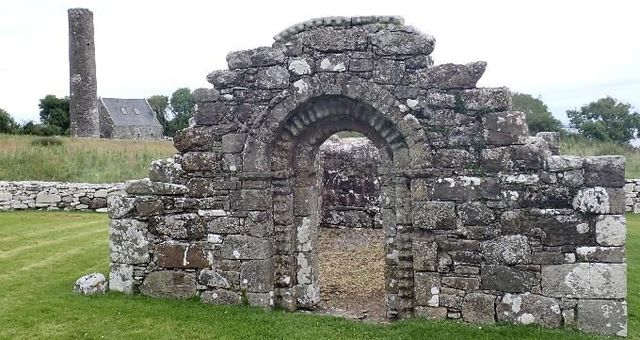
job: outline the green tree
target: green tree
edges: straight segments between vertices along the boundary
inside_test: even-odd
[[[12,134],[17,132],[19,126],[18,125],[8,112],[7,112],[1,108],[0,109],[0,133],[8,133]]]
[[[164,133],[167,134],[168,121],[167,120],[167,112],[169,105],[169,97],[162,95],[156,95],[146,98],[151,108],[154,112],[158,121],[162,125]]]
[[[189,120],[193,115],[195,107],[195,100],[190,89],[188,88],[179,88],[171,95],[170,102],[171,110],[174,115],[173,119],[169,122],[167,130],[167,135],[173,136],[176,131],[186,128],[189,124]]]
[[[568,110],[567,114],[573,127],[577,129],[581,134],[590,139],[605,141],[611,141],[623,144],[628,142],[637,136],[640,125],[640,114],[636,112],[631,113],[631,105],[620,101],[611,97],[602,98],[583,106],[578,110]]]
[[[54,95],[48,95],[41,99],[39,104],[40,110],[40,120],[43,125],[55,126],[59,128],[62,133],[67,134],[70,126],[69,109],[69,97],[58,98]]]
[[[29,121],[23,125],[20,129],[21,134],[41,136],[47,136],[60,135],[63,133],[60,127],[52,125],[40,124],[34,123],[33,121]]]
[[[512,96],[513,107],[514,109],[525,113],[530,134],[534,135],[540,132],[548,131],[552,132],[556,132],[560,131],[562,127],[561,122],[552,115],[540,97],[535,98],[528,94],[520,93],[514,93]]]

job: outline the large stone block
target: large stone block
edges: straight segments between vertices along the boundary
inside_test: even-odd
[[[500,265],[483,265],[481,268],[481,289],[493,290],[516,293],[522,293],[531,291],[535,287],[539,287],[540,283],[540,279],[535,275],[537,273],[518,268]]]
[[[586,332],[598,333],[604,335],[627,336],[627,305],[626,301],[599,300],[579,300],[577,306],[577,328]]]
[[[610,188],[598,187],[580,189],[575,196],[572,203],[574,209],[581,212],[593,214],[602,214],[617,213],[619,214],[624,212],[624,193],[622,189],[618,190]]]
[[[109,284],[109,291],[122,292],[128,294],[134,293],[134,270],[133,265],[127,264],[121,264],[113,263],[110,265]]]
[[[363,50],[367,44],[367,36],[365,31],[359,28],[350,28],[337,30],[330,27],[321,27],[316,29],[307,31],[301,33],[300,37],[302,44],[311,48],[324,52],[337,52],[353,50]]]
[[[463,225],[477,226],[482,225],[487,225],[491,223],[495,220],[495,216],[492,209],[488,208],[486,204],[482,202],[469,202],[459,205],[458,211]]]
[[[536,324],[551,328],[559,328],[562,324],[562,318],[560,306],[555,299],[527,292],[524,294],[512,294],[508,293],[504,295],[496,307],[496,314],[499,321],[505,321],[513,323],[528,324]]]
[[[554,155],[546,158],[546,168],[550,171],[556,172],[561,171],[569,171],[582,169],[584,161],[584,158],[579,156]]]
[[[242,152],[246,138],[246,134],[242,133],[237,134],[229,134],[222,136],[222,152],[229,153],[237,153]]]
[[[481,243],[481,247],[486,263],[491,264],[505,264],[509,265],[522,264],[527,264],[531,262],[531,248],[527,237],[520,235],[509,235],[500,237],[493,240],[486,241]]]
[[[270,47],[259,47],[254,49],[231,52],[232,53],[227,54],[226,60],[230,69],[260,67],[283,64],[285,62],[286,58],[282,50]]]
[[[274,273],[272,260],[257,260],[253,261],[246,261],[241,264],[240,271],[240,287],[248,292],[261,293],[267,293],[273,290],[274,286]]]
[[[595,228],[596,240],[597,243],[603,246],[624,246],[626,238],[626,220],[624,215],[601,215],[596,218]]]
[[[196,126],[187,128],[177,131],[173,139],[174,146],[179,152],[202,151],[212,151],[219,150],[222,136],[229,133],[235,132],[238,127],[234,124],[219,124],[212,126]]]
[[[461,95],[464,102],[464,105],[467,110],[484,112],[499,111],[505,111],[511,109],[512,104],[511,93],[509,89],[505,87],[498,88],[479,88],[466,90],[462,91]]]
[[[279,66],[270,66],[272,67],[262,68],[257,72],[255,85],[261,89],[284,89],[289,87],[289,73],[285,67]]]
[[[486,140],[486,143],[492,145],[500,145],[523,144],[526,142],[529,136],[526,119],[524,113],[516,111],[505,111],[501,112],[488,113],[483,118],[484,135]]]
[[[414,274],[414,293],[416,304],[424,306],[439,307],[439,301],[438,296],[440,292],[440,274],[432,272],[418,272]]]
[[[166,268],[205,268],[211,265],[208,259],[207,251],[202,243],[183,243],[172,241],[167,241],[156,245],[154,248],[154,253],[159,267]]]
[[[418,77],[418,84],[424,88],[438,88],[442,89],[457,88],[466,89],[475,87],[477,82],[483,74],[486,68],[486,62],[474,62],[463,65],[453,64],[444,64],[417,71]]]
[[[182,168],[186,171],[211,171],[215,172],[220,171],[221,168],[222,154],[218,152],[189,152],[182,155]]]
[[[571,264],[543,266],[541,271],[542,281],[542,293],[547,296],[556,297],[591,298],[626,298],[626,264],[579,263]]]
[[[155,271],[148,274],[140,287],[140,292],[144,295],[153,297],[170,298],[189,298],[196,295],[196,274],[193,272],[177,271],[173,271]]]
[[[435,38],[428,35],[411,32],[395,31],[382,30],[371,37],[371,43],[374,47],[375,53],[383,55],[430,55],[435,46]]]
[[[576,248],[576,260],[579,262],[592,262],[615,263],[623,263],[625,260],[625,251],[624,247],[607,247],[588,246],[584,247],[580,247]]]
[[[198,278],[199,283],[203,284],[209,287],[227,289],[231,287],[228,279],[220,272],[216,270],[208,269],[204,269],[200,271]]]
[[[156,235],[164,235],[178,239],[186,239],[195,240],[203,238],[206,232],[206,226],[203,220],[196,213],[190,213],[186,214],[164,215],[149,217],[149,230]]]
[[[436,271],[438,264],[438,256],[437,252],[438,246],[435,240],[428,240],[414,239],[412,248],[413,254],[413,260],[414,270],[419,271]]]
[[[400,84],[404,76],[405,67],[403,62],[386,59],[382,59],[375,61],[373,72],[373,81],[383,84]]]
[[[156,182],[173,183],[177,183],[181,179],[184,174],[184,172],[181,165],[177,163],[171,158],[157,160],[151,161],[149,172],[149,177],[151,181]]]
[[[115,219],[119,219],[123,218],[128,217],[134,212],[136,199],[132,197],[128,197],[121,193],[115,193],[107,196],[107,210],[109,218]]]
[[[134,219],[115,219],[110,221],[109,238],[109,246],[110,260],[113,263],[128,264],[139,264],[149,262],[149,245],[147,233],[147,224]]]
[[[125,184],[125,189],[128,194],[133,195],[183,195],[188,192],[187,188],[183,185],[167,183],[152,182],[147,178],[146,179],[129,181]]]
[[[456,221],[455,204],[452,202],[445,202],[433,201],[431,202],[414,202],[412,212],[412,219],[415,227],[425,229],[456,229]]]
[[[470,293],[465,296],[462,307],[462,317],[464,321],[476,324],[495,324],[495,312],[494,308],[496,299],[494,295],[479,293]]]
[[[226,304],[224,305],[242,304],[243,300],[241,294],[237,292],[224,289],[216,289],[214,290],[208,290],[201,293],[200,298],[203,303],[212,304]]]
[[[222,256],[226,259],[239,259],[243,260],[258,259],[267,259],[271,254],[271,242],[267,239],[266,239],[243,235],[229,235],[224,239],[222,250]]]
[[[585,185],[590,186],[622,187],[625,185],[624,174],[624,168],[625,160],[624,156],[598,156],[596,157],[586,157],[584,162],[585,178]]]

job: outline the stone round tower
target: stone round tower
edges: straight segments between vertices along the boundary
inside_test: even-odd
[[[69,31],[70,89],[70,135],[76,137],[100,137],[96,71],[94,37],[93,14],[90,10],[79,8],[68,9]]]

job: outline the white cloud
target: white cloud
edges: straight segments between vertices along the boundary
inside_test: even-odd
[[[38,99],[47,94],[68,95],[67,7],[88,7],[94,12],[99,95],[107,97],[144,97],[156,94],[169,94],[179,87],[206,87],[205,75],[212,70],[226,67],[225,56],[230,51],[272,44],[272,36],[288,26],[310,18],[329,15],[391,14],[404,16],[406,23],[436,37],[437,41],[434,59],[438,63],[486,60],[489,66],[479,86],[509,86],[513,90],[541,96],[558,117],[564,117],[564,110],[579,106],[605,95],[611,95],[640,108],[640,41],[637,37],[637,16],[640,6],[632,1],[452,1],[430,2],[408,1],[380,1],[354,2],[327,0],[320,3],[293,1],[226,1],[106,1],[74,0],[52,1],[23,0],[2,2],[0,9],[0,106],[21,120],[37,119]]]

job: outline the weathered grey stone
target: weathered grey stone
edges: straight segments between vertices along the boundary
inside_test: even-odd
[[[74,287],[74,292],[79,294],[86,295],[91,295],[102,294],[106,293],[107,289],[107,281],[104,275],[100,273],[93,273],[83,276],[76,281]]]
[[[585,178],[585,184],[588,186],[623,187],[624,185],[624,162],[625,160],[623,156],[597,156],[595,157],[586,157],[584,162]]]
[[[477,324],[495,324],[495,311],[494,313],[495,300],[495,296],[481,293],[470,293],[465,296],[462,307],[462,319],[466,322]]]
[[[518,235],[511,235],[507,236],[503,236],[493,240],[482,242],[481,247],[486,263],[493,264],[506,264],[510,265],[521,264],[527,264],[531,262],[531,250],[528,238],[526,236]]]
[[[134,211],[135,207],[135,198],[127,197],[121,193],[116,194],[112,194],[107,197],[107,202],[108,214],[110,218],[114,219],[118,219],[127,217]]]
[[[419,305],[435,307],[439,306],[439,302],[438,295],[440,291],[440,276],[438,273],[426,272],[416,272],[414,278],[415,301]]]
[[[414,240],[412,249],[413,251],[414,270],[419,271],[436,271],[438,266],[437,249],[438,248],[437,243],[432,240]]]
[[[344,54],[333,54],[331,55],[327,55],[320,59],[316,63],[316,70],[326,72],[344,72],[348,69],[350,61],[348,55]]]
[[[608,300],[579,300],[577,307],[577,328],[583,331],[597,333],[605,335],[627,336],[627,304],[624,300],[623,302]]]
[[[207,81],[213,85],[217,89],[222,89],[235,86],[240,85],[242,76],[239,72],[232,70],[217,70],[212,72],[207,75]]]
[[[111,262],[123,264],[134,264],[147,263],[149,260],[149,255],[147,229],[147,224],[133,219],[114,219],[110,221],[109,236],[109,249]]]
[[[492,209],[488,208],[485,203],[479,202],[468,202],[458,206],[458,212],[460,216],[461,220],[464,225],[486,225],[494,221],[495,217]]]
[[[463,290],[475,290],[479,289],[480,283],[478,277],[470,277],[450,276],[442,277],[442,285],[452,288]]]
[[[229,134],[222,136],[222,152],[229,153],[237,153],[241,152],[244,148],[245,138],[246,140],[246,134],[242,133],[240,134]]]
[[[337,30],[330,28],[321,28],[309,31],[308,31],[301,34],[301,39],[303,44],[317,50],[324,52],[334,52],[350,50],[361,50],[365,48],[367,41],[366,35],[364,30],[357,28],[343,29]]]
[[[625,260],[625,252],[624,247],[609,247],[589,246],[584,247],[580,247],[576,248],[576,260],[580,262],[592,262],[615,263],[623,263]]]
[[[397,31],[397,32],[382,30],[381,31],[373,35],[371,39],[371,42],[374,47],[374,51],[378,54],[387,55],[421,55],[429,55],[433,51],[435,44],[435,39],[431,36],[423,34]]]
[[[149,218],[149,229],[153,234],[164,235],[178,239],[190,239],[195,240],[203,238],[206,232],[206,227],[204,222],[196,213],[189,213],[187,214],[181,214],[154,216]]]
[[[559,328],[562,324],[562,319],[560,306],[556,300],[551,298],[539,295],[528,293],[522,294],[512,294],[508,293],[504,295],[496,307],[496,314],[499,321],[507,321],[512,323],[529,324],[536,324],[551,328]]]
[[[571,264],[543,266],[541,271],[542,281],[542,293],[547,296],[556,297],[597,298],[624,298],[626,295],[626,264],[579,263]]]
[[[196,295],[196,280],[195,273],[191,272],[177,271],[155,271],[148,274],[140,287],[140,292],[144,295],[155,297],[168,298],[189,298]]]
[[[497,111],[503,111],[510,110],[512,105],[511,98],[511,93],[508,88],[504,87],[499,88],[483,88],[471,89],[462,91],[461,97],[464,102],[464,106],[468,110],[484,112]]]
[[[233,291],[222,289],[216,289],[214,290],[208,290],[201,293],[200,298],[203,303],[214,304],[242,304],[242,297],[240,293]]]
[[[265,89],[283,89],[289,87],[289,73],[285,67],[279,66],[273,66],[265,68],[259,70],[256,76],[256,81],[255,83],[258,88]]]
[[[242,263],[240,269],[240,284],[241,288],[249,292],[260,293],[266,293],[273,290],[273,262],[270,260],[257,260],[253,261],[247,261]]]
[[[184,185],[166,183],[152,182],[148,179],[130,181],[126,183],[126,187],[125,189],[128,194],[135,195],[185,195],[188,191]]]
[[[498,265],[483,265],[481,268],[481,289],[495,290],[499,291],[517,293],[523,293],[531,290],[535,287],[539,287],[540,283],[540,279],[535,276],[537,275],[533,272],[513,267]]]
[[[483,117],[484,134],[487,144],[494,145],[502,145],[523,144],[527,141],[529,134],[526,119],[524,113],[516,111],[505,111],[501,112],[488,113]]]
[[[452,202],[445,202],[433,201],[431,202],[414,202],[412,213],[413,217],[412,218],[416,227],[426,229],[456,229],[456,223],[455,204]]]
[[[582,169],[584,161],[583,157],[576,156],[554,155],[547,158],[547,169],[554,172],[561,171],[566,171]]]
[[[273,307],[274,303],[273,296],[271,292],[267,293],[256,293],[248,292],[246,295],[248,304],[251,306],[267,308]]]
[[[133,293],[134,285],[134,272],[133,265],[112,263],[110,266],[110,270],[108,287],[110,291],[121,292],[128,294]]]
[[[198,277],[198,281],[203,284],[209,287],[227,289],[231,287],[227,279],[216,270],[207,269],[203,269],[200,273]]]
[[[154,182],[177,183],[182,177],[184,173],[182,166],[174,161],[173,158],[166,158],[168,159],[163,159],[152,161],[150,166],[149,173],[149,179]]]
[[[260,238],[242,235],[229,235],[224,239],[222,250],[222,256],[226,259],[238,259],[242,260],[259,259],[267,259],[271,254],[271,246],[269,240]]]
[[[415,316],[425,318],[431,320],[443,320],[447,318],[447,307],[435,307],[419,306],[415,306]]]
[[[626,220],[624,215],[601,215],[596,218],[595,229],[596,240],[599,245],[606,246],[624,246],[626,238]]]
[[[385,84],[397,84],[401,82],[404,75],[405,67],[403,62],[386,59],[382,59],[375,61],[373,72],[373,80],[380,83]]]
[[[450,64],[437,65],[431,68],[423,69],[418,71],[418,82],[421,87],[426,88],[459,88],[464,89],[469,88],[473,88],[484,72],[486,68],[486,62],[475,62],[464,65]]]
[[[295,75],[299,76],[308,75],[312,73],[311,67],[309,63],[303,58],[294,58],[289,61],[288,70]]]
[[[230,69],[260,67],[283,64],[286,58],[282,50],[270,47],[258,47],[258,48],[247,50],[237,51],[229,53],[226,58],[228,65]]]
[[[606,189],[602,187],[596,187],[592,188],[586,188],[579,191],[576,195],[573,201],[573,208],[578,211],[595,214],[604,214],[609,213],[610,209],[609,195]]]

